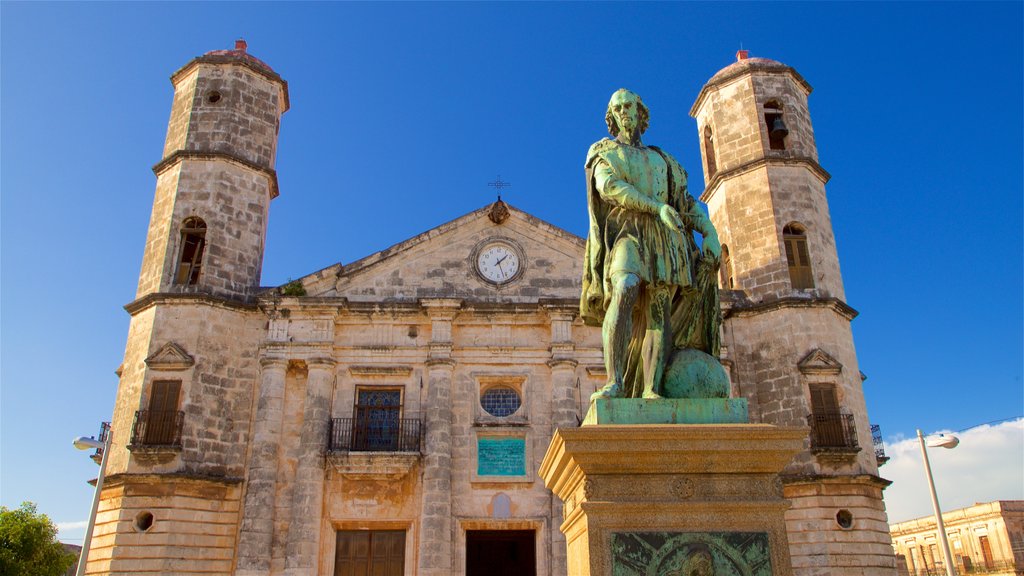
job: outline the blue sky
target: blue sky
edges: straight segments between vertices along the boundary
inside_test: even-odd
[[[861,313],[853,325],[870,418],[894,445],[915,431],[957,430],[1024,414],[1022,384],[1022,156],[1022,5],[1015,3],[346,4],[2,3],[0,9],[0,494],[4,506],[31,499],[57,521],[73,523],[87,516],[94,465],[69,445],[75,435],[93,434],[111,414],[129,318],[121,307],[133,299],[156,179],[150,168],[160,160],[172,95],[169,74],[207,50],[230,48],[238,36],[289,82],[292,108],[283,118],[277,165],[282,195],[272,203],[262,284],[279,284],[337,262],[351,262],[491,202],[496,175],[513,184],[506,201],[578,235],[586,233],[582,160],[588,145],[604,135],[603,112],[611,91],[625,86],[641,94],[653,113],[646,140],[672,152],[690,172],[694,195],[702,190],[697,130],[688,113],[702,84],[743,49],[792,65],[815,87],[809,101],[821,163],[833,176],[827,187],[848,302]],[[950,499],[1024,498],[1024,480],[998,487],[956,476]],[[1021,426],[1011,425],[1007,445],[991,457],[1002,478],[1021,478]],[[942,456],[967,462],[969,445]],[[904,514],[919,514],[917,500]],[[920,484],[906,498],[920,498]]]

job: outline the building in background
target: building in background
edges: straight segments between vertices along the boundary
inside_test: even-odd
[[[1024,575],[1024,500],[999,500],[942,513],[951,551],[958,574]],[[896,553],[905,562],[908,573],[913,576],[928,574],[945,574],[941,543],[938,539],[935,515],[892,524],[890,528]]]
[[[135,302],[126,305],[131,321],[112,421],[112,446],[88,568],[91,574],[189,573],[253,575],[472,574],[565,575],[562,505],[537,478],[538,466],[555,428],[578,426],[589,395],[606,381],[599,329],[584,326],[577,314],[585,246],[582,239],[498,201],[353,263],[334,265],[279,287],[259,287],[270,202],[279,194],[274,166],[280,118],[289,106],[287,82],[238,42],[234,50],[210,52],[188,63],[170,78],[175,90],[163,159],[155,166],[156,192]],[[810,85],[790,66],[740,53],[738,60],[707,82],[692,108],[703,153],[707,203],[723,244],[723,356],[735,395],[748,399],[752,423],[809,426],[806,448],[787,468],[779,489],[793,504],[786,517],[795,575],[896,575],[878,468],[850,326],[856,312],[846,304],[824,187],[829,175],[819,164],[807,103]]]

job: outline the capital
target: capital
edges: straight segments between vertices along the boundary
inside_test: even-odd
[[[261,368],[265,370],[270,369],[283,371],[287,369],[288,361],[286,358],[278,357],[265,357],[260,357],[259,361]]]

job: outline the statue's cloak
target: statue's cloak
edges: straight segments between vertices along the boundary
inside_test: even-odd
[[[674,348],[696,348],[717,357],[720,351],[720,337],[719,328],[721,320],[717,282],[718,261],[702,255],[693,236],[697,221],[707,221],[700,208],[687,190],[686,173],[673,157],[653,146],[648,146],[663,158],[668,168],[668,203],[678,211],[686,227],[683,237],[683,250],[687,251],[689,286],[681,286],[675,292],[671,307],[671,321]],[[583,274],[580,313],[585,325],[602,326],[611,292],[607,263],[615,238],[608,233],[608,215],[612,208],[601,196],[595,181],[595,168],[602,155],[621,144],[606,138],[591,146],[585,163],[589,225]],[[637,305],[634,309],[633,332],[629,348],[626,373],[626,395],[636,397],[632,390],[642,382],[640,348],[646,328],[647,295],[642,291]]]

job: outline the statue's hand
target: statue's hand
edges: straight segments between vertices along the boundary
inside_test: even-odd
[[[717,261],[721,259],[721,246],[717,234],[709,234],[703,238],[702,250],[705,255],[710,257]]]
[[[681,233],[684,231],[684,224],[680,215],[674,208],[667,204],[663,204],[659,211],[659,216],[663,223],[675,230]]]

